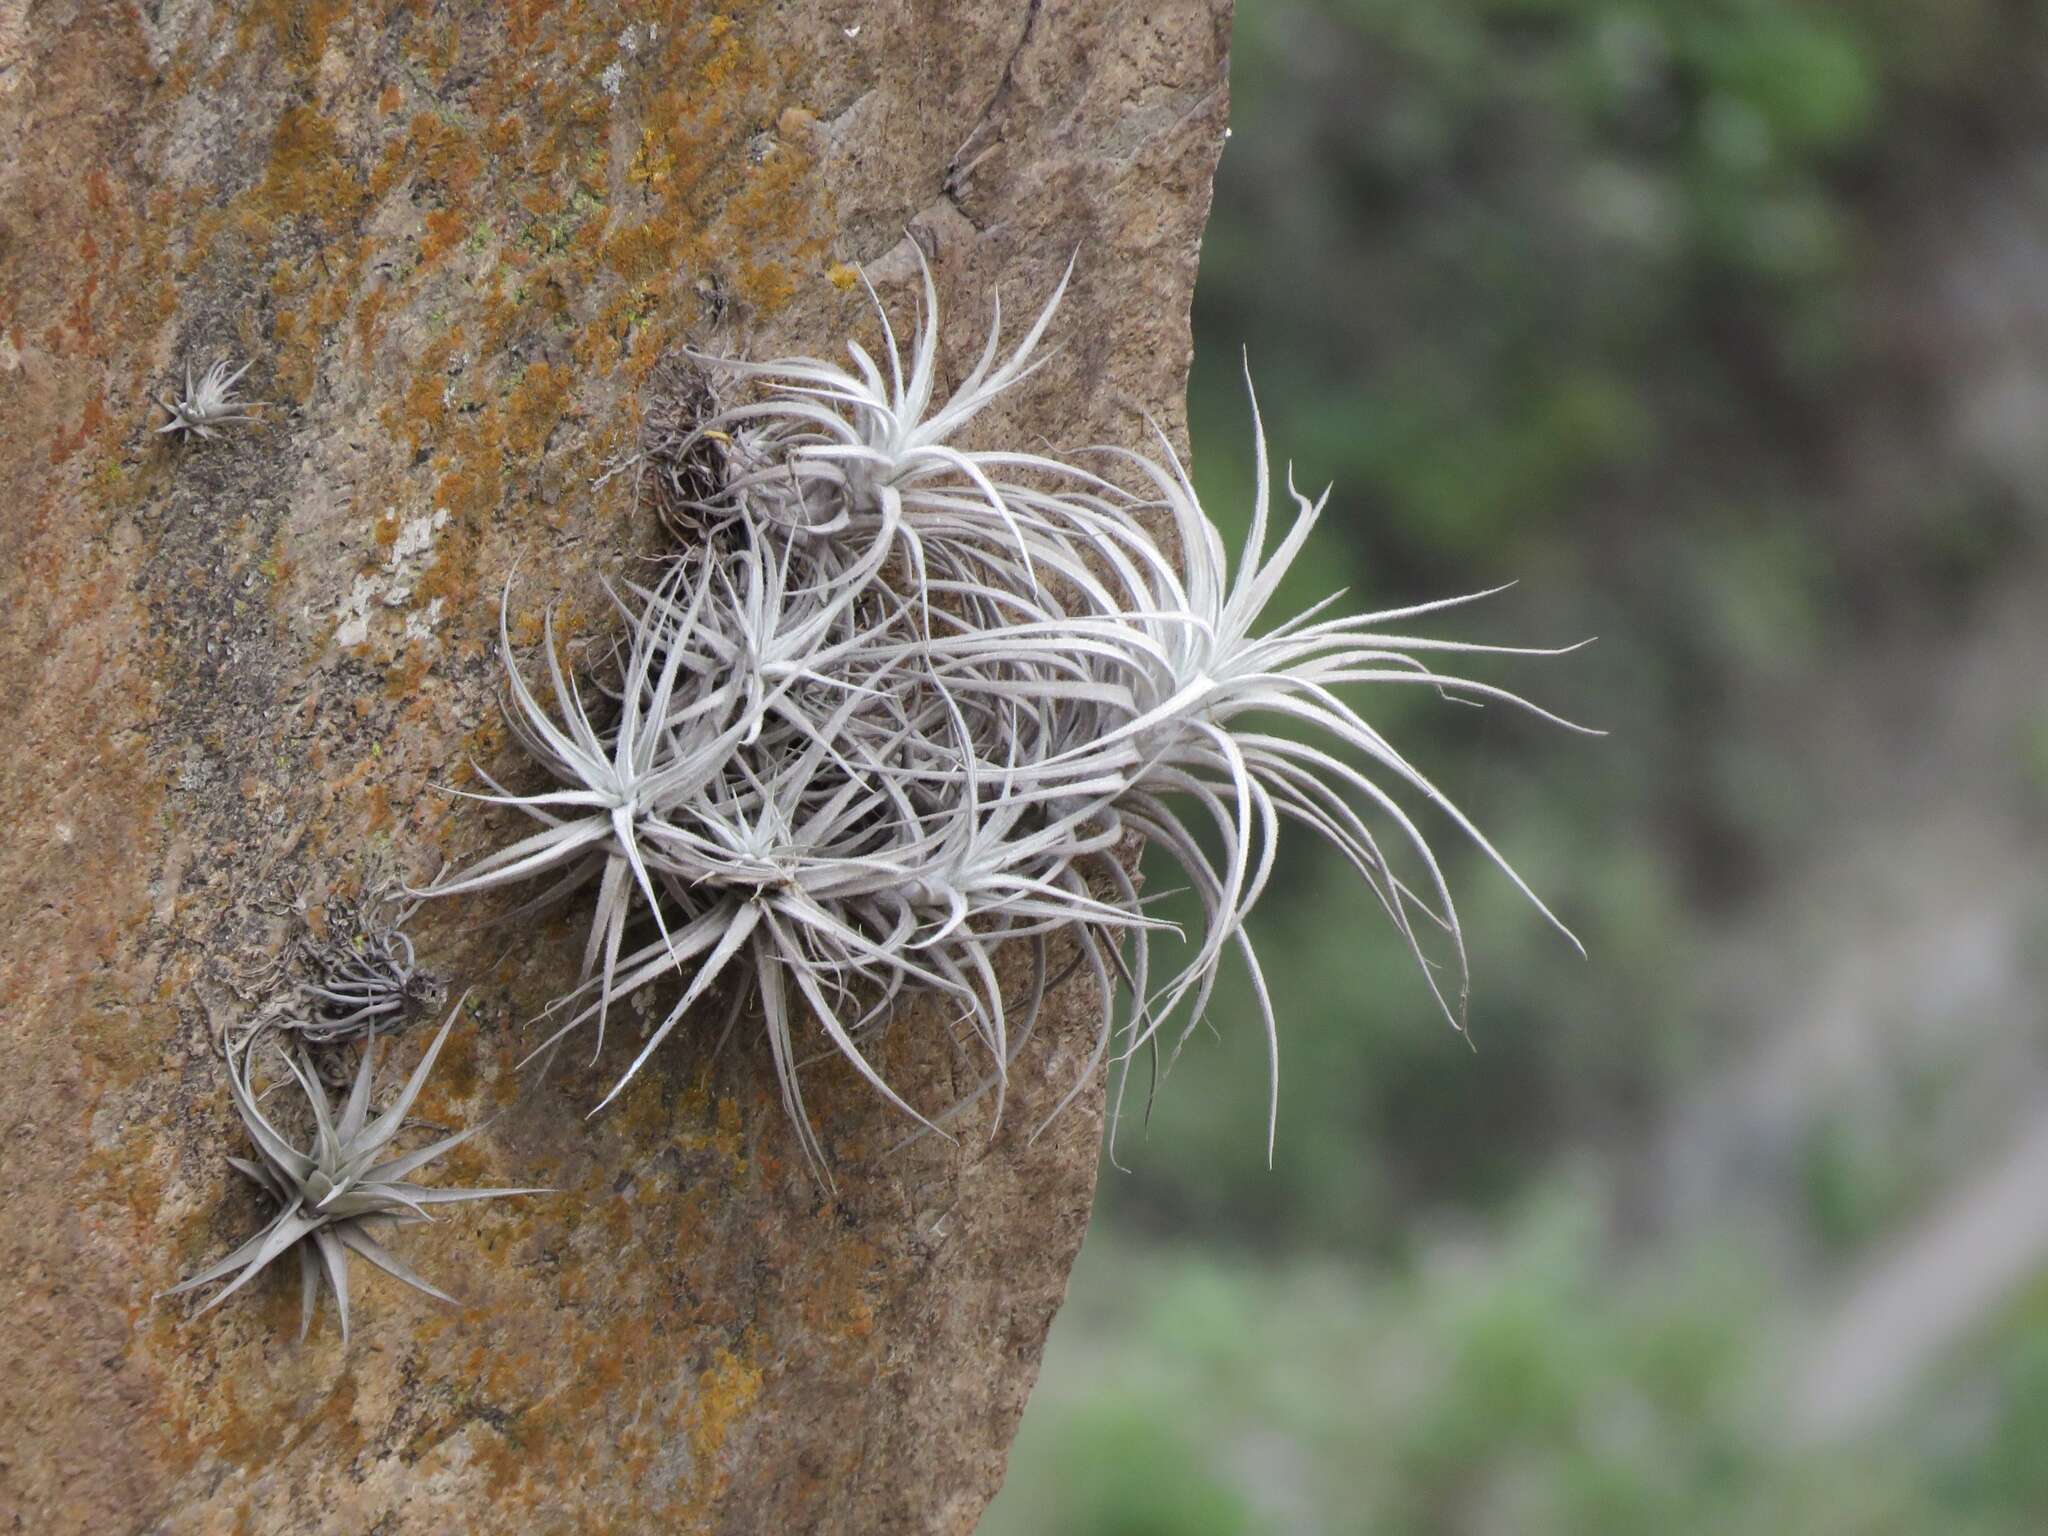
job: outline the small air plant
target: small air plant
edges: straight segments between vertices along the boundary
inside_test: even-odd
[[[697,509],[722,492],[728,477],[727,460],[733,441],[728,433],[698,431],[699,425],[718,416],[731,381],[722,367],[680,356],[659,364],[653,377],[638,451],[619,465],[619,470],[634,469],[640,493],[651,501],[662,521],[677,538],[694,540],[702,535],[701,518]]]
[[[650,984],[678,977],[680,989],[606,1100],[616,1095],[698,1002],[723,991],[726,1030],[756,1005],[800,1144],[827,1185],[824,1150],[802,1106],[800,1035],[812,1029],[921,1130],[938,1132],[986,1092],[1000,1112],[1009,1070],[1035,1026],[1046,989],[1077,968],[1131,1001],[1120,1023],[1107,1012],[1092,1060],[1052,1113],[1065,1107],[1112,1050],[1127,1072],[1175,1014],[1200,1022],[1224,956],[1235,950],[1249,971],[1277,1073],[1278,1027],[1244,924],[1273,870],[1283,823],[1301,825],[1337,849],[1391,921],[1455,1025],[1466,994],[1463,936],[1441,867],[1395,790],[1427,801],[1508,868],[1471,823],[1357,711],[1356,691],[1421,685],[1463,703],[1505,702],[1556,719],[1500,688],[1444,672],[1437,657],[1535,653],[1407,634],[1406,624],[1473,598],[1349,616],[1324,603],[1274,624],[1264,614],[1324,506],[1292,491],[1297,517],[1271,553],[1265,434],[1252,405],[1258,476],[1249,535],[1236,567],[1163,434],[1157,456],[1093,449],[1085,466],[1047,453],[965,446],[959,436],[993,401],[1033,372],[1066,277],[1009,356],[999,361],[1000,307],[981,357],[950,396],[939,395],[937,292],[928,268],[908,359],[883,313],[884,365],[851,343],[852,370],[806,357],[754,364],[702,358],[696,405],[715,411],[686,433],[661,413],[664,520],[691,536],[655,581],[618,599],[627,625],[605,711],[592,710],[543,629],[552,709],[532,691],[509,641],[509,583],[501,603],[501,651],[512,731],[553,787],[485,795],[541,824],[417,895],[450,895],[549,880],[522,912],[597,887],[581,976],[542,1052]],[[963,1101],[922,1111],[882,1078],[866,1044],[911,993],[931,995],[985,1069]],[[1168,925],[1146,911],[1122,859],[1144,838],[1179,865],[1204,914],[1187,964],[1156,982],[1149,944]],[[1008,944],[1029,953],[1032,983],[1022,1000],[1005,999],[995,957]],[[1425,950],[1430,928],[1448,933],[1457,982],[1448,997]]]
[[[234,388],[253,364],[246,363],[230,372],[228,359],[218,360],[195,384],[188,361],[183,393],[173,400],[158,396],[157,402],[171,418],[156,430],[160,434],[181,433],[207,439],[221,435],[220,430],[228,425],[256,421],[246,408],[253,403],[242,398]]]
[[[301,1339],[310,1328],[323,1279],[334,1295],[345,1344],[349,1329],[348,1255],[356,1254],[415,1289],[443,1301],[454,1301],[376,1241],[378,1232],[431,1219],[426,1206],[549,1192],[538,1188],[434,1188],[410,1182],[409,1176],[478,1133],[482,1125],[453,1133],[413,1152],[393,1154],[391,1148],[463,1004],[457,1003],[391,1107],[371,1118],[375,1039],[365,1041],[352,1086],[338,1116],[303,1045],[281,1049],[285,1065],[312,1108],[314,1136],[310,1147],[300,1148],[264,1114],[251,1076],[254,1047],[228,1055],[230,1093],[258,1154],[256,1159],[228,1158],[230,1165],[259,1185],[279,1206],[265,1229],[201,1272],[160,1294],[176,1295],[234,1276],[197,1310],[208,1311],[242,1288],[288,1252],[295,1252],[301,1274]]]
[[[360,901],[330,900],[326,905],[324,934],[314,934],[302,903],[293,904],[303,930],[292,940],[291,951],[308,977],[295,987],[299,1005],[279,1022],[312,1044],[326,1044],[392,1030],[435,1011],[446,1001],[447,985],[441,976],[420,966],[406,925],[418,909],[419,901],[394,902],[387,890],[378,887]]]

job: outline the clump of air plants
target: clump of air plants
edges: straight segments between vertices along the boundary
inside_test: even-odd
[[[222,435],[221,430],[229,425],[256,421],[246,408],[254,403],[243,398],[234,388],[253,364],[246,363],[230,372],[227,358],[216,362],[195,384],[189,362],[186,367],[183,393],[174,398],[157,397],[157,404],[168,413],[170,420],[156,429],[159,434],[179,433],[209,439]]]
[[[310,1327],[323,1282],[333,1292],[345,1344],[349,1329],[348,1255],[358,1255],[411,1287],[443,1301],[453,1301],[376,1240],[389,1229],[431,1220],[427,1206],[549,1192],[534,1188],[435,1188],[411,1182],[409,1176],[478,1133],[482,1125],[455,1132],[413,1152],[394,1153],[392,1148],[462,1005],[457,1003],[391,1107],[372,1117],[375,1040],[365,1040],[351,1089],[338,1115],[302,1043],[280,1048],[281,1059],[312,1109],[313,1136],[303,1148],[266,1116],[252,1078],[254,1046],[228,1054],[230,1090],[258,1158],[228,1158],[230,1165],[260,1186],[278,1206],[265,1228],[217,1262],[161,1294],[176,1295],[234,1276],[197,1310],[205,1312],[228,1298],[289,1252],[296,1255],[301,1281],[301,1339]]]
[[[1264,613],[1324,508],[1287,485],[1295,516],[1270,551],[1271,478],[1254,402],[1257,479],[1248,538],[1235,563],[1162,433],[1157,456],[1094,449],[1081,464],[1046,453],[962,446],[962,429],[1031,371],[1066,279],[1007,357],[999,355],[1000,305],[982,356],[948,397],[939,398],[937,296],[927,268],[921,314],[906,358],[882,308],[883,363],[849,342],[852,370],[807,357],[753,363],[691,356],[699,384],[660,428],[660,506],[690,537],[651,581],[616,596],[627,629],[613,678],[586,698],[543,630],[549,705],[531,685],[509,639],[509,583],[501,607],[500,648],[512,730],[547,786],[476,796],[519,811],[539,826],[420,894],[441,896],[547,881],[522,912],[594,893],[580,984],[551,1011],[564,1017],[542,1050],[590,1023],[600,1043],[610,1007],[671,975],[684,984],[612,1091],[614,1097],[698,1001],[723,984],[727,1029],[757,1005],[793,1125],[809,1160],[829,1184],[799,1086],[799,1031],[815,1027],[885,1098],[929,1130],[960,1109],[922,1114],[883,1079],[863,1048],[908,993],[935,994],[980,1055],[999,1116],[1009,1068],[1033,1030],[1057,954],[1130,1002],[1054,1115],[1113,1050],[1125,1068],[1180,1013],[1179,1040],[1202,1018],[1223,956],[1234,949],[1250,973],[1277,1074],[1278,1027],[1244,924],[1272,872],[1283,822],[1302,826],[1337,849],[1384,912],[1456,1025],[1468,990],[1462,929],[1438,860],[1395,792],[1404,790],[1447,816],[1529,893],[1489,842],[1357,709],[1359,691],[1418,686],[1466,703],[1502,702],[1555,718],[1498,687],[1443,671],[1443,657],[1536,653],[1408,633],[1407,625],[1477,597],[1348,616],[1331,599],[1273,623]],[[1168,925],[1145,912],[1122,860],[1142,838],[1177,863],[1204,914],[1185,966],[1154,979],[1149,940]],[[1027,996],[1005,999],[994,956],[1014,942],[1032,957]],[[1445,993],[1423,943],[1433,929],[1447,935],[1456,986]]]

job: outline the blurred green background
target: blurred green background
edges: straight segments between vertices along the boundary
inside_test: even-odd
[[[987,1534],[1234,1536],[1238,1533],[2037,1532],[2048,1530],[2048,5],[2007,0],[1241,0],[1233,53],[1233,118],[1196,300],[1192,420],[1204,500],[1226,522],[1247,499],[1250,442],[1238,350],[1247,346],[1276,453],[1336,496],[1286,607],[1343,584],[1367,607],[1520,582],[1437,632],[1537,644],[1600,636],[1587,652],[1482,673],[1612,735],[1596,742],[1401,689],[1366,710],[1481,823],[1588,944],[1583,962],[1447,827],[1440,838],[1475,952],[1470,1045],[1447,1029],[1394,937],[1332,861],[1295,842],[1253,928],[1282,1019],[1281,1116],[1275,1166],[1266,1169],[1263,1040],[1237,980],[1164,1083],[1147,1126],[1127,1125]]]

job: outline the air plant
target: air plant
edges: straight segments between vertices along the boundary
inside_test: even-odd
[[[1283,622],[1261,627],[1264,611],[1316,525],[1329,494],[1312,502],[1287,481],[1297,518],[1269,556],[1271,481],[1265,434],[1252,396],[1256,482],[1249,527],[1235,571],[1171,444],[1159,433],[1160,460],[1130,456],[1174,521],[1183,574],[1164,582],[1151,612],[1129,618],[1154,641],[1139,670],[1129,719],[1102,737],[1071,750],[1099,772],[1114,765],[1129,779],[1120,803],[1128,820],[1173,859],[1201,901],[1206,934],[1190,964],[1141,1007],[1132,1027],[1132,1048],[1143,1045],[1184,999],[1194,996],[1182,1041],[1201,1020],[1225,945],[1234,944],[1242,955],[1266,1030],[1277,1094],[1277,1026],[1244,922],[1271,872],[1283,819],[1309,827],[1343,857],[1393,923],[1451,1024],[1463,1027],[1470,973],[1455,904],[1429,841],[1371,769],[1416,793],[1457,826],[1575,948],[1579,942],[1468,817],[1338,694],[1339,687],[1422,685],[1458,702],[1503,702],[1570,730],[1585,730],[1504,689],[1452,674],[1421,658],[1450,654],[1556,656],[1577,648],[1505,647],[1410,635],[1387,627],[1496,595],[1484,592],[1374,613],[1324,617],[1343,594],[1333,594]],[[1396,876],[1358,804],[1389,822],[1419,862],[1429,893],[1421,896]],[[1418,913],[1450,937],[1457,981],[1455,1000],[1446,997],[1411,920]],[[1184,817],[1190,809],[1204,818],[1226,855],[1219,870]]]
[[[210,439],[220,435],[220,429],[232,424],[250,422],[258,419],[245,410],[250,403],[237,394],[235,386],[253,364],[246,363],[230,372],[227,358],[217,361],[195,384],[189,361],[186,366],[183,393],[172,400],[157,396],[157,402],[171,418],[156,430],[159,434],[178,433]]]
[[[760,362],[689,355],[732,387],[752,380],[763,387],[763,397],[727,407],[706,419],[676,449],[684,458],[708,439],[726,445],[725,485],[700,506],[708,514],[763,521],[788,534],[832,542],[812,555],[828,571],[843,553],[860,560],[904,542],[914,571],[928,536],[979,543],[998,538],[1018,551],[1029,573],[1033,546],[1026,529],[1066,550],[1062,524],[1075,507],[1017,477],[1034,474],[1058,485],[1102,485],[1095,475],[1050,456],[1031,452],[966,449],[953,440],[997,398],[1035,372],[1047,359],[1031,360],[1071,279],[1073,260],[1010,357],[998,362],[1002,306],[995,296],[989,336],[977,363],[948,397],[938,401],[938,300],[932,274],[919,249],[924,297],[910,354],[906,360],[880,300],[868,286],[882,329],[888,376],[857,341],[846,346],[855,371],[806,356]]]
[[[652,502],[665,525],[679,538],[697,539],[702,531],[698,509],[724,489],[732,440],[728,433],[698,431],[700,424],[718,416],[731,381],[721,367],[677,356],[657,366],[650,389],[638,451],[619,464],[617,472],[632,468],[640,494]]]
[[[438,1009],[446,999],[445,979],[419,965],[412,939],[404,928],[419,907],[418,899],[396,903],[380,888],[359,902],[331,900],[326,907],[325,933],[316,937],[304,919],[303,904],[296,906],[304,930],[293,939],[292,951],[310,977],[297,985],[296,995],[302,1006],[283,1019],[282,1025],[318,1045],[391,1030]]]
[[[462,1005],[457,1003],[391,1107],[372,1117],[375,1039],[366,1039],[349,1095],[337,1116],[311,1059],[298,1043],[282,1051],[286,1067],[311,1107],[315,1132],[310,1146],[301,1148],[264,1113],[252,1077],[253,1047],[228,1056],[230,1092],[257,1154],[256,1159],[228,1158],[230,1165],[259,1185],[278,1207],[264,1230],[163,1295],[179,1294],[234,1276],[197,1310],[208,1311],[242,1288],[288,1252],[296,1253],[301,1283],[301,1339],[310,1328],[323,1280],[333,1292],[345,1343],[349,1332],[348,1256],[357,1255],[413,1288],[443,1301],[454,1301],[377,1241],[377,1233],[431,1219],[427,1206],[548,1192],[533,1188],[434,1188],[411,1182],[409,1176],[478,1133],[481,1125],[453,1133],[415,1151],[394,1154],[391,1149]]]
[[[550,615],[543,629],[547,666],[559,718],[541,703],[526,682],[512,651],[506,617],[510,584],[501,603],[500,650],[508,685],[508,717],[516,736],[558,787],[535,794],[513,795],[484,774],[494,793],[468,796],[514,807],[542,824],[542,829],[499,850],[465,871],[412,896],[449,895],[493,889],[548,874],[555,884],[521,911],[543,910],[595,879],[598,893],[583,964],[585,980],[597,971],[603,984],[598,1014],[600,1036],[625,928],[637,893],[660,925],[663,916],[646,832],[662,807],[689,794],[714,775],[746,728],[706,725],[704,713],[676,709],[678,686],[711,664],[688,647],[712,577],[708,565],[685,606],[673,610],[668,603],[686,573],[676,564],[649,601],[626,667],[616,720],[600,733],[579,692],[561,668]]]
[[[1407,634],[1404,625],[1474,598],[1343,616],[1332,599],[1276,624],[1264,614],[1324,506],[1293,491],[1296,520],[1269,553],[1270,485],[1263,427],[1252,405],[1258,472],[1249,537],[1235,566],[1163,433],[1157,456],[1094,449],[1086,466],[1046,453],[970,447],[959,436],[995,399],[1030,375],[1067,278],[1000,362],[1000,308],[980,358],[952,394],[939,398],[937,293],[928,268],[908,359],[883,313],[884,364],[851,342],[852,371],[808,357],[753,363],[703,359],[705,418],[686,434],[666,415],[662,507],[692,513],[695,543],[672,554],[660,579],[619,599],[627,631],[593,712],[543,629],[552,711],[531,691],[509,641],[509,583],[500,610],[501,653],[514,736],[555,787],[484,795],[542,824],[417,895],[451,895],[548,879],[524,911],[597,887],[583,966],[543,1052],[643,988],[677,977],[681,987],[605,1102],[617,1094],[699,1001],[723,993],[726,1030],[757,1005],[799,1143],[829,1184],[797,1080],[810,1028],[924,1131],[946,1131],[968,1101],[1003,1090],[1049,985],[1076,969],[1131,1000],[1120,1022],[1106,1011],[1088,1076],[1112,1050],[1126,1068],[1183,1011],[1182,1038],[1204,1014],[1222,958],[1235,949],[1250,972],[1277,1073],[1278,1027],[1245,927],[1290,821],[1334,845],[1386,913],[1455,1024],[1467,993],[1463,936],[1441,867],[1397,790],[1444,813],[1536,900],[1471,822],[1357,711],[1356,690],[1421,684],[1452,700],[1538,708],[1497,687],[1444,672],[1439,657],[1536,653]],[[986,1067],[965,1102],[918,1110],[880,1075],[867,1043],[909,993],[932,995]],[[1182,871],[1204,915],[1187,964],[1156,981],[1148,947],[1166,924],[1146,911],[1125,863],[1138,839],[1153,841]],[[1019,1003],[1004,998],[995,955],[1013,943],[1030,954],[1032,985]],[[1432,927],[1448,934],[1457,986],[1446,996],[1423,942]]]

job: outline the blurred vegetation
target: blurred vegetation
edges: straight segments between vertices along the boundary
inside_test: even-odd
[[[1128,1119],[1068,1308],[988,1531],[1131,1536],[1253,1532],[2015,1531],[2048,1529],[2048,1298],[1986,1326],[1984,1351],[1873,1444],[1825,1451],[1789,1447],[1752,1367],[1807,1305],[1772,1236],[1746,1266],[1659,1210],[1651,1151],[1674,1106],[1771,1027],[1715,1008],[1729,971],[1747,967],[1764,898],[1824,856],[1852,802],[1825,755],[1794,750],[1800,721],[1895,645],[1936,652],[1977,625],[1994,590],[2048,552],[2041,488],[1956,439],[1922,300],[1952,224],[2003,188],[2048,203],[2048,5],[2024,0],[1243,0],[1234,37],[1233,121],[1198,286],[1191,419],[1204,500],[1227,525],[1251,481],[1243,345],[1274,447],[1311,493],[1334,480],[1333,507],[1279,607],[1301,606],[1339,585],[1369,608],[1520,581],[1444,632],[1521,644],[1603,638],[1569,659],[1503,665],[1488,676],[1613,736],[1576,740],[1503,710],[1451,710],[1417,690],[1370,702],[1375,721],[1480,822],[1591,949],[1582,962],[1452,830],[1435,826],[1474,948],[1470,1044],[1445,1027],[1402,949],[1334,862],[1295,842],[1253,928],[1281,1017],[1281,1127],[1274,1169],[1264,1167],[1264,1048],[1240,978],[1230,980],[1141,1123]],[[1862,1253],[1972,1155],[1941,1060],[1907,1062],[1880,1100],[1816,1109],[1791,1197],[1800,1253],[1823,1265]],[[2048,694],[2002,749],[2048,809]]]
[[[2048,1476],[2039,1448],[2048,1429],[2048,1293],[2009,1326],[1997,1364],[1968,1401],[1851,1448],[1800,1447],[1775,1437],[1753,1372],[1756,1322],[1781,1304],[1736,1251],[1686,1252],[1617,1282],[1590,1202],[1556,1188],[1517,1212],[1488,1247],[1449,1242],[1413,1270],[1369,1272],[1323,1260],[1272,1263],[1190,1247],[1148,1255],[1097,1235],[1077,1270],[1068,1328],[1088,1333],[1088,1391],[1057,1370],[1044,1383],[1013,1452],[1013,1478],[983,1528],[989,1536],[1050,1532],[1111,1536],[1245,1536],[1321,1532],[1413,1536],[1469,1531],[1534,1536],[1719,1536],[1732,1532],[1842,1536],[2016,1536],[2040,1530]]]

